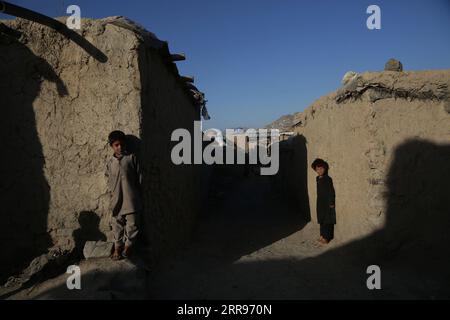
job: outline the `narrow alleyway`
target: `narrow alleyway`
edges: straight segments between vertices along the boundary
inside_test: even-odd
[[[308,256],[319,250],[314,244],[304,245],[308,241],[297,234],[305,225],[300,212],[285,202],[271,189],[270,177],[262,176],[239,177],[227,187],[222,198],[216,203],[210,203],[203,214],[195,232],[191,243],[182,248],[174,258],[162,264],[154,275],[151,295],[157,298],[199,298],[232,297],[255,298],[257,293],[267,292],[268,296],[273,293],[271,288],[273,284],[262,271],[259,279],[248,280],[247,275],[239,271],[242,266],[262,262],[272,261],[289,257]]]
[[[82,275],[82,290],[68,290],[66,285],[67,273],[7,296],[11,299],[254,299],[350,299],[367,298],[371,299],[420,298],[431,298],[426,292],[437,292],[445,279],[445,273],[438,270],[431,277],[426,266],[410,256],[379,260],[372,256],[369,246],[378,241],[377,234],[345,244],[334,241],[324,248],[317,243],[318,227],[315,223],[305,221],[304,215],[281,194],[273,188],[272,176],[247,175],[223,175],[214,185],[213,195],[205,205],[191,240],[152,269],[141,263],[126,261],[113,262],[109,259],[83,260],[80,264]],[[383,271],[383,290],[368,290],[366,283],[368,276],[365,269],[372,264],[380,265]]]
[[[318,244],[318,224],[305,221],[304,215],[283,196],[273,189],[272,177],[252,175],[246,177],[228,177],[220,200],[211,201],[200,220],[191,242],[152,271],[148,283],[149,298],[160,299],[362,299],[432,298],[426,293],[436,291],[443,279],[438,273],[431,279],[424,266],[414,258],[411,262],[409,256],[394,258],[380,259],[372,254],[370,247],[379,240],[378,233],[346,244],[340,244],[338,239],[325,247]],[[372,264],[378,264],[383,270],[382,290],[369,290],[367,286],[367,267]]]
[[[153,272],[149,284],[151,298],[161,299],[264,299],[281,298],[288,299],[332,296],[337,297],[335,291],[326,293],[327,283],[320,280],[321,272],[328,272],[332,266],[328,264],[308,269],[309,275],[302,274],[299,265],[303,259],[314,257],[334,247],[333,243],[327,248],[321,247],[316,241],[318,233],[317,226],[304,220],[301,213],[272,188],[271,177],[251,175],[249,177],[231,178],[220,200],[210,203],[201,218],[192,241],[171,258],[164,262]],[[336,260],[333,273],[339,273]],[[330,276],[325,274],[324,280]]]

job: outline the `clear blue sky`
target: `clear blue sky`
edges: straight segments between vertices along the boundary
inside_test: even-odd
[[[206,93],[211,120],[204,123],[204,128],[260,127],[285,114],[301,111],[316,99],[338,88],[345,72],[351,70],[359,72],[382,70],[387,59],[394,57],[402,61],[405,70],[450,69],[450,0],[347,0],[343,1],[307,0],[195,0],[103,1],[71,0],[9,1],[51,16],[65,15],[65,8],[70,4],[80,5],[82,17],[98,18],[115,15],[126,16],[138,22],[164,40],[168,41],[172,52],[184,52],[188,56],[186,61],[177,63],[181,74],[195,75],[195,84]],[[381,30],[370,31],[366,28],[367,8],[371,3],[381,6]]]

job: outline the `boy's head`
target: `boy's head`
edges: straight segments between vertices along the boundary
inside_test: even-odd
[[[316,158],[313,162],[311,166],[314,171],[316,171],[319,176],[323,176],[323,175],[328,173],[329,166],[327,162],[322,159],[318,158]]]
[[[108,137],[108,141],[109,145],[113,148],[114,154],[119,155],[120,155],[124,152],[125,148],[125,136],[124,132],[117,130],[111,132]]]

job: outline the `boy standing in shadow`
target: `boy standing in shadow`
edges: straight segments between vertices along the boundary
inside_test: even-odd
[[[142,210],[142,204],[141,189],[142,177],[139,165],[135,155],[128,152],[126,148],[125,139],[125,134],[121,131],[112,131],[108,137],[108,142],[113,150],[113,154],[107,163],[106,175],[108,182],[108,188],[111,198],[111,203],[112,217],[111,221],[114,240],[114,251],[111,257],[114,260],[119,260],[123,257],[128,258],[138,233],[138,229],[136,221],[138,217],[138,213]]]
[[[334,226],[336,223],[335,198],[335,193],[332,178],[328,176],[328,172],[329,166],[327,162],[318,158],[312,162],[312,168],[317,174],[316,180],[317,184],[317,203],[316,207],[317,213],[317,219],[320,226],[320,237],[318,241],[322,244],[328,244],[334,237]]]

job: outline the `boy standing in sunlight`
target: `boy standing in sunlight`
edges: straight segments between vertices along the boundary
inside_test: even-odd
[[[114,251],[111,257],[114,260],[118,260],[123,257],[126,258],[130,256],[131,249],[138,233],[138,229],[136,221],[139,212],[142,208],[141,187],[142,177],[139,165],[135,155],[130,153],[126,150],[125,139],[125,134],[121,131],[112,131],[108,137],[108,141],[113,150],[113,154],[107,163],[106,176],[108,180],[108,187],[111,198],[111,203],[112,217],[111,221],[114,240]]]
[[[328,244],[334,237],[334,226],[336,223],[335,200],[335,192],[332,179],[328,174],[329,166],[327,162],[318,158],[312,162],[312,168],[317,174],[316,180],[317,186],[317,203],[316,207],[317,213],[317,219],[320,226],[320,237],[318,241],[322,244]]]

